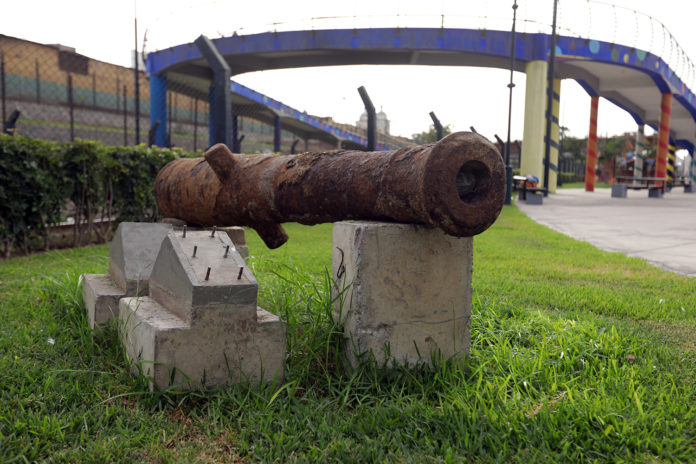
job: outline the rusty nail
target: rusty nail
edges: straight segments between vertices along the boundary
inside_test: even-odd
[[[185,224],[183,227],[183,238],[186,238],[187,227]]]
[[[196,257],[197,247],[198,246],[194,246],[193,252],[193,256],[194,258]]]
[[[207,270],[205,278],[206,281],[208,281],[210,276],[211,268],[212,267],[208,267]]]
[[[224,258],[227,258],[229,252],[230,246],[228,245],[227,244],[224,256]]]
[[[216,226],[213,226],[211,234],[211,237],[214,237],[216,230]]]
[[[238,276],[238,280],[240,280],[242,276],[244,267],[240,267]]]

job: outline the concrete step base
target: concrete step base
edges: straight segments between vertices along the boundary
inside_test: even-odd
[[[84,275],[82,292],[86,308],[88,322],[91,329],[98,329],[118,315],[118,299],[127,296],[134,296],[147,294],[149,277],[162,242],[172,227],[164,224],[121,222],[118,227],[110,246],[108,275]]]
[[[93,329],[98,328],[116,317],[119,311],[119,300],[127,295],[125,292],[115,284],[107,274],[84,274],[83,279],[82,294],[86,309],[86,314],[89,327]]]
[[[120,336],[134,373],[141,372],[150,379],[150,388],[191,389],[225,385],[247,381],[255,383],[282,379],[285,357],[285,327],[278,317],[257,307],[256,322],[240,319],[210,323],[198,322],[192,325],[165,308],[150,297],[121,298],[119,309],[121,323]]]

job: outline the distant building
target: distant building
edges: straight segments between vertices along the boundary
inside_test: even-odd
[[[389,135],[390,133],[390,122],[386,115],[380,107],[380,111],[376,115],[376,120],[377,132],[382,134]],[[356,122],[356,127],[361,128],[359,129],[367,130],[367,121],[368,119],[366,110],[361,115],[359,121]]]

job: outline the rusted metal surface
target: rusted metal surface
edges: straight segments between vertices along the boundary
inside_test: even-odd
[[[471,236],[483,232],[496,220],[502,208],[505,192],[505,171],[501,156],[493,144],[476,133],[460,132],[448,136],[437,143],[406,148],[394,151],[367,152],[338,150],[329,152],[292,155],[233,155],[224,144],[215,145],[207,151],[204,158],[175,160],[166,165],[159,173],[155,182],[155,195],[161,214],[205,226],[249,226],[256,230],[269,248],[275,248],[283,244],[288,238],[280,223],[297,222],[308,225],[352,219],[392,221],[436,226],[452,236]]]

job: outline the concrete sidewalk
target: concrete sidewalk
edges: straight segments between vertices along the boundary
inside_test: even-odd
[[[642,258],[651,264],[670,271],[696,277],[696,194],[683,193],[683,188],[677,187],[661,199],[649,198],[646,190],[628,191],[628,198],[611,198],[611,189],[598,189],[594,192],[586,192],[582,189],[561,189],[545,198],[543,205],[528,205],[522,201],[516,202],[519,209],[535,221],[576,239],[588,242],[600,249],[623,253],[629,256]]]

